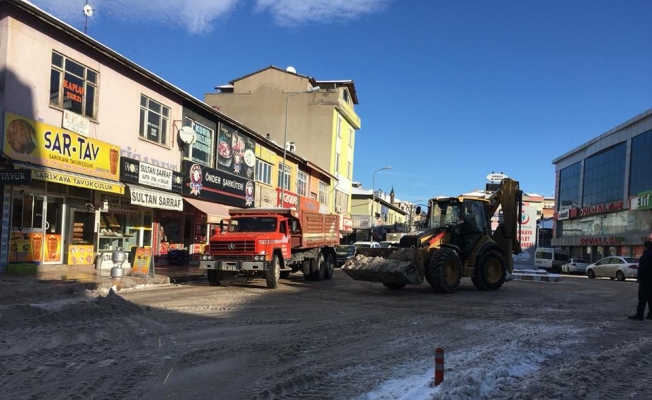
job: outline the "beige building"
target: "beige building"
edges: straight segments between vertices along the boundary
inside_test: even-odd
[[[205,102],[256,131],[267,135],[270,140],[285,146],[288,152],[292,152],[314,163],[336,177],[337,181],[327,199],[327,211],[339,213],[345,216],[350,216],[351,179],[353,172],[355,141],[355,132],[361,128],[361,121],[353,109],[358,100],[353,81],[349,80],[321,81],[305,75],[297,74],[291,66],[286,70],[271,66],[228,82],[228,84],[216,87],[218,93],[205,93]],[[282,161],[275,167],[280,170]]]

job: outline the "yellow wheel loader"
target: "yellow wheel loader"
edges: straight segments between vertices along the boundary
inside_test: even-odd
[[[470,277],[476,288],[487,291],[498,290],[514,271],[512,255],[521,253],[518,219],[522,213],[522,192],[517,181],[505,177],[501,183],[500,188],[488,198],[466,197],[434,198],[429,201],[426,221],[421,230],[402,236],[399,248],[375,249],[360,249],[357,255],[343,266],[342,270],[355,280],[381,282],[389,289],[400,289],[409,284],[416,285],[423,284],[424,277],[436,293],[453,293],[463,277]],[[492,233],[491,218],[499,209],[503,209],[497,227]],[[417,216],[422,211],[417,207]]]

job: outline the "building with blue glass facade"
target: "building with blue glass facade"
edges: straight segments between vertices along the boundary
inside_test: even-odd
[[[568,249],[574,257],[581,257],[592,263],[604,257],[620,255],[629,256],[641,256],[643,249],[642,244],[652,233],[652,206],[649,201],[652,194],[652,108],[553,160],[556,172],[556,209],[552,246]]]

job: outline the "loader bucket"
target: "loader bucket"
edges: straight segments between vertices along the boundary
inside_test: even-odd
[[[356,280],[372,282],[379,282],[400,285],[420,285],[423,281],[423,273],[420,273],[416,261],[416,248],[391,248],[389,249],[360,249],[354,259],[348,261],[342,268],[345,273]]]

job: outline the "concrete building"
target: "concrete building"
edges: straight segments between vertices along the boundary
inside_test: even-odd
[[[652,234],[652,205],[650,201],[652,188],[652,109],[646,111],[591,140],[569,151],[553,160],[556,172],[556,203],[555,224],[552,245],[568,249],[574,257],[581,257],[592,262],[611,255],[638,256],[643,252],[642,243]]]
[[[351,205],[353,225],[353,241],[358,240],[369,240],[370,234],[376,240],[383,240],[385,234],[391,232],[406,232],[409,212],[396,203],[393,190],[388,194],[384,193],[378,189],[373,197],[372,190],[367,190],[360,187],[353,187],[352,194],[352,205]]]
[[[270,139],[285,146],[288,151],[310,160],[336,177],[337,182],[327,200],[328,210],[350,217],[350,201],[354,160],[355,138],[356,132],[361,126],[361,121],[354,108],[358,101],[354,83],[350,80],[320,80],[297,73],[291,66],[285,70],[272,66],[263,69],[233,80],[227,84],[215,87],[219,92],[205,94],[205,102],[236,119],[245,125],[261,133],[269,134]]]

